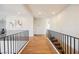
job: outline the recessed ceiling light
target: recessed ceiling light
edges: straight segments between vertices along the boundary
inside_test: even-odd
[[[41,12],[38,12],[39,15],[41,15]]]
[[[52,12],[53,15],[55,15],[55,12]]]
[[[22,13],[20,12],[16,13],[19,15]]]

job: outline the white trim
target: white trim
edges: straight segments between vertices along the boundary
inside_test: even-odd
[[[19,52],[18,54],[19,54],[23,51],[26,46],[30,41],[30,39]]]
[[[58,54],[61,54],[59,52],[51,41],[47,38],[50,43],[54,49],[55,49]]]

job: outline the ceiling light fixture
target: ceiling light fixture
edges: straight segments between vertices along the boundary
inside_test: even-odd
[[[17,12],[18,15],[22,14],[20,13],[22,12]]]
[[[55,15],[55,12],[52,12],[53,15]]]
[[[41,15],[41,12],[38,12],[39,15]]]

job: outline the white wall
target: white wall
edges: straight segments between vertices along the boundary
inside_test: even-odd
[[[51,30],[63,33],[71,35],[79,38],[79,5],[71,5],[59,14],[55,16],[51,19],[50,20],[50,28]]]
[[[22,30],[29,30],[29,36],[33,36],[33,18],[29,11],[28,11],[27,7],[24,7],[24,5],[18,5],[14,4],[16,5],[10,5],[12,4],[8,5],[2,4],[4,5],[0,5],[0,30],[2,28],[6,28],[7,32],[8,35],[18,32]],[[17,44],[16,44],[18,48],[16,48],[17,51],[20,50],[25,43],[27,41],[17,41]],[[4,45],[4,42],[2,41],[0,41],[1,45],[1,52],[2,54],[4,50],[4,46],[3,48]],[[18,24],[18,20],[19,22],[21,25]],[[11,50],[12,49],[9,49],[9,53]],[[7,42],[6,44],[7,40],[5,43],[7,46]],[[7,54],[7,49],[6,52]],[[3,22],[3,20],[4,20],[4,21]],[[10,46],[10,43],[9,44]],[[15,46],[15,45],[14,44],[14,46]],[[6,46],[5,47],[6,49]],[[10,47],[9,46],[9,48],[10,48]]]
[[[47,23],[48,19],[44,18],[36,18],[34,21],[34,34],[46,34],[47,27]]]
[[[6,21],[2,18],[4,17],[0,17],[0,35],[1,33],[2,28],[5,28],[6,26]]]
[[[20,4],[15,5],[17,4],[13,5],[15,4],[11,5],[7,5],[3,4],[5,5],[0,5],[0,16],[4,18],[6,21],[6,29],[9,30],[29,30],[30,31],[29,34],[31,36],[33,36],[33,18],[29,11],[28,11],[27,7],[24,7],[24,5],[18,5]],[[23,24],[21,26],[17,24],[18,19],[20,22],[21,23]],[[10,24],[12,21],[13,25],[13,26]]]
[[[50,20],[50,29],[54,31],[56,31],[62,33],[68,34],[72,36],[77,37],[79,38],[79,5],[71,5],[63,11],[57,15],[56,15],[52,18]],[[78,53],[78,39],[76,39],[75,42],[76,53]],[[74,40],[72,38],[72,49],[74,46],[73,43],[74,45]],[[70,43],[67,44],[70,46]],[[69,40],[68,40],[69,42],[71,41]]]

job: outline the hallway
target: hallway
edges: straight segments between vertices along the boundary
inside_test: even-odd
[[[0,54],[20,54],[18,53],[25,54],[56,54],[56,51],[59,53],[64,54],[62,53],[67,54],[79,54],[79,25],[78,27],[79,23],[79,5],[77,4],[78,5],[70,4],[71,5],[67,4],[44,4],[46,5],[42,4],[18,4],[20,5],[14,4],[16,5],[12,4],[13,5],[3,4],[5,5],[0,5],[0,16],[1,14],[0,21]],[[23,46],[26,44],[28,46]],[[30,41],[29,39],[30,37]],[[48,39],[49,37],[49,41]],[[37,36],[34,36],[35,35]],[[55,49],[56,47],[56,50]]]
[[[46,36],[34,36],[28,44],[21,53],[22,54],[57,54],[57,53],[53,47],[51,45],[47,39]]]

